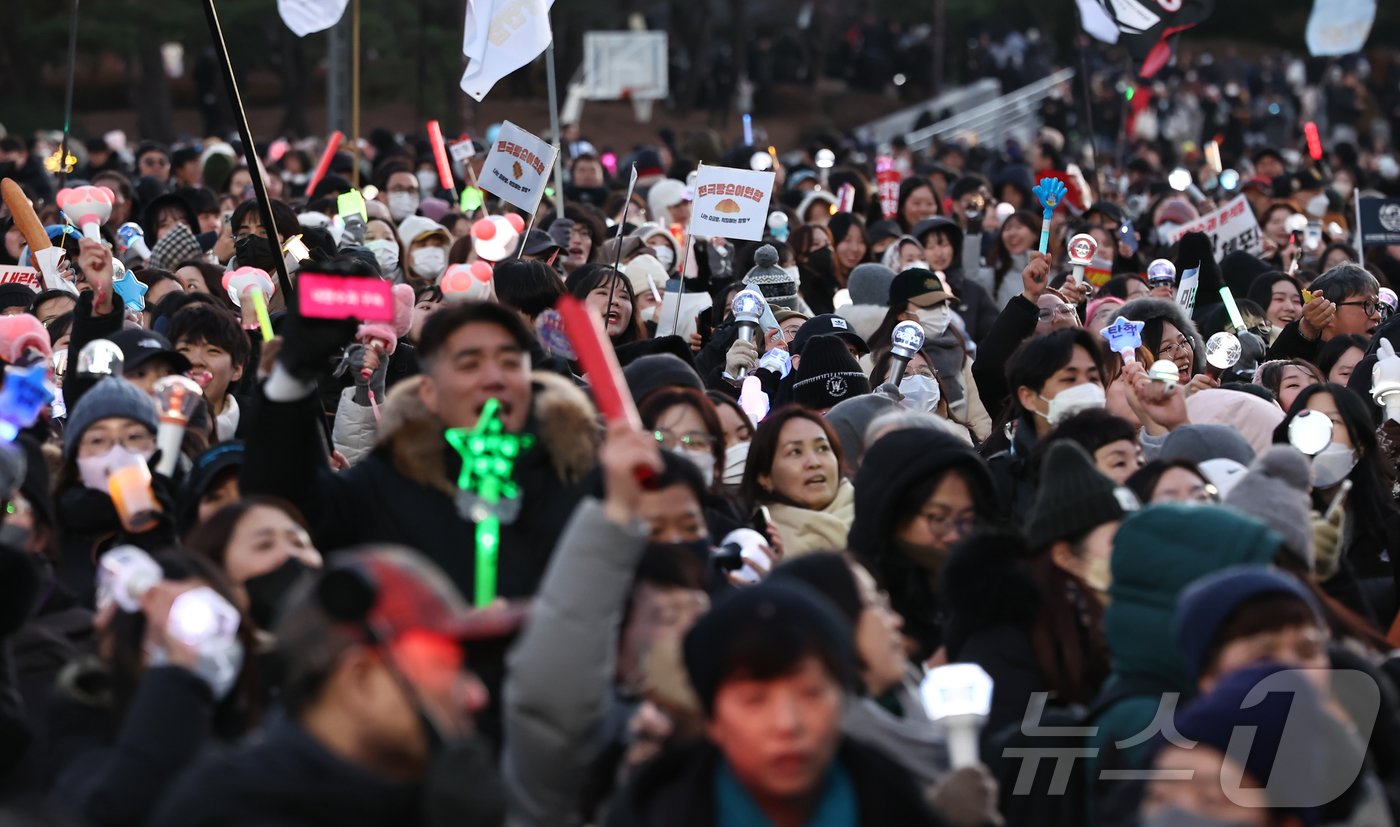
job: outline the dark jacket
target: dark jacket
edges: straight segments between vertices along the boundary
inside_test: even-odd
[[[129,533],[123,527],[112,499],[106,492],[86,487],[79,481],[57,492],[55,498],[58,525],[62,527],[60,539],[60,556],[54,570],[59,583],[81,606],[91,608],[95,601],[97,561],[102,554],[117,545],[132,544],[153,553],[166,550],[175,542],[173,517],[174,513],[173,483],[161,475],[152,474],[152,488],[163,509],[163,516],[155,528],[140,534]]]
[[[1294,321],[1285,326],[1274,341],[1268,348],[1266,355],[1267,360],[1281,360],[1297,358],[1316,363],[1319,352],[1323,344],[1321,340],[1310,340],[1302,335],[1299,321]]]
[[[1036,304],[1019,295],[1010,300],[997,316],[978,345],[977,357],[972,366],[973,375],[983,404],[995,423],[999,420],[1011,390],[1008,386],[1005,369],[1008,360],[1021,344],[1035,332],[1039,310]]]
[[[987,463],[1003,507],[1019,523],[1031,506],[1036,491],[1035,466],[1033,461],[1039,440],[1035,433],[1034,423],[1029,419],[1035,414],[1024,414],[1018,421],[1009,447],[988,457]],[[989,444],[995,444],[999,442],[995,433]]]
[[[955,309],[961,317],[972,340],[979,345],[990,331],[998,313],[998,307],[989,293],[981,286],[965,276],[968,269],[979,267],[981,235],[973,235],[976,247],[968,247],[964,231],[954,221],[942,216],[936,216],[920,222],[910,232],[921,244],[925,243],[927,234],[938,228],[948,233],[953,247],[953,263],[944,271],[944,275],[958,302]]]
[[[715,802],[715,776],[721,757],[716,748],[706,742],[664,753],[641,769],[636,777],[620,795],[607,821],[608,827],[649,827],[653,825],[672,827],[716,827]],[[844,737],[835,758],[849,774],[856,791],[860,825],[867,827],[930,825],[943,824],[942,820],[930,807],[906,771],[877,751]]]
[[[329,468],[318,432],[319,405],[314,396],[293,402],[272,402],[260,392],[249,414],[251,434],[242,473],[242,492],[277,496],[295,503],[308,519],[317,548],[335,550],[365,543],[399,543],[422,551],[443,569],[464,596],[472,597],[475,583],[475,525],[460,513],[456,501],[460,457],[443,437],[444,425],[423,406],[418,396],[418,380],[409,378],[396,385],[383,406],[378,444],[370,456],[347,471],[336,473]],[[538,372],[534,375],[532,411],[525,430],[536,438],[534,446],[517,458],[513,478],[523,492],[519,515],[512,523],[500,525],[498,592],[504,598],[523,598],[534,594],[561,532],[583,493],[582,478],[593,462],[598,437],[592,408],[583,392],[561,377]]]
[[[217,825],[257,825],[263,827],[354,827],[376,825],[410,827],[421,822],[419,789],[416,785],[396,784],[337,758],[291,720],[281,717],[269,723],[264,735],[230,752],[209,755],[195,765],[170,789],[148,823],[152,827],[213,827]]]
[[[215,701],[207,684],[188,670],[173,666],[155,667],[145,673],[125,715],[119,721],[113,708],[116,703],[103,666],[92,660],[74,663],[60,678],[62,696],[56,699],[50,714],[51,758],[55,772],[50,794],[81,813],[93,825],[143,825],[161,796],[195,758],[209,737]]]

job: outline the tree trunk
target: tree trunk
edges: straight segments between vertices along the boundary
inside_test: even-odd
[[[138,91],[136,105],[138,120],[137,132],[142,138],[167,142],[174,138],[172,114],[173,109],[170,86],[165,73],[159,42],[155,38],[144,40],[138,50],[139,80],[137,86]]]

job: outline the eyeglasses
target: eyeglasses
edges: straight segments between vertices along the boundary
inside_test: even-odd
[[[1067,317],[1073,317],[1076,313],[1076,309],[1073,305],[1067,304],[1061,304],[1055,307],[1039,310],[1037,317],[1039,321],[1050,321],[1054,316]]]
[[[951,515],[941,517],[926,513],[922,513],[918,516],[924,521],[931,535],[937,538],[943,537],[955,532],[957,537],[965,537],[970,534],[976,525],[976,514],[964,514],[955,517]]]
[[[1363,301],[1338,302],[1338,306],[1357,306],[1362,308],[1366,316],[1380,316],[1383,312],[1382,308],[1389,309],[1384,305],[1373,299],[1368,299]]]
[[[708,434],[701,432],[694,432],[679,434],[664,430],[655,430],[652,435],[663,448],[672,449],[699,449],[708,450],[712,448],[715,440]]]
[[[1180,354],[1190,355],[1194,356],[1194,352],[1190,343],[1184,336],[1175,341],[1167,343],[1164,343],[1160,346],[1159,353],[1160,358],[1171,359]]]
[[[81,453],[89,456],[104,454],[118,444],[127,450],[136,453],[142,453],[151,450],[155,447],[154,437],[149,432],[141,431],[126,434],[115,440],[106,433],[91,432],[84,435],[79,444]]]

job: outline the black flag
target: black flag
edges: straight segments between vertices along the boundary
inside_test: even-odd
[[[1110,43],[1121,43],[1141,66],[1139,74],[1143,78],[1151,77],[1168,62],[1180,33],[1201,23],[1213,12],[1214,0],[1077,0],[1084,30],[1098,39]]]

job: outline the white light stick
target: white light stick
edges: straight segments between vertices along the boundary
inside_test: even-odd
[[[985,670],[973,663],[958,663],[931,669],[920,684],[920,696],[930,719],[940,722],[947,731],[951,765],[954,770],[980,763],[978,741],[981,729],[989,714],[993,692],[993,680]]]

